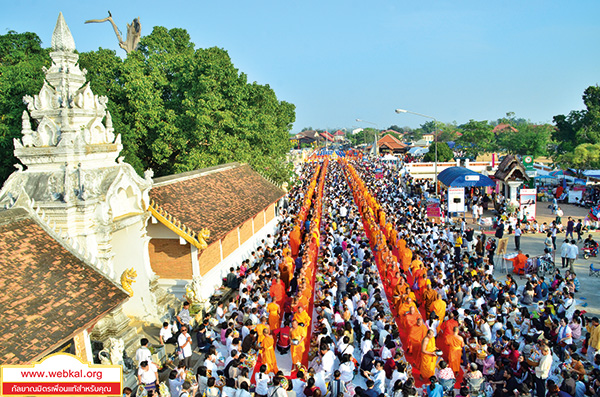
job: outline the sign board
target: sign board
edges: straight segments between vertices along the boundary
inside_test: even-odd
[[[431,218],[432,217],[441,217],[441,209],[438,203],[428,203],[426,210],[427,212],[427,217]]]
[[[520,189],[520,207],[521,211],[528,221],[534,220],[536,216],[537,191],[536,189]]]
[[[480,179],[480,175],[466,175],[465,177],[465,181],[479,181]]]
[[[499,255],[503,255],[506,254],[508,245],[508,237],[506,237],[498,240],[497,250],[497,254]]]
[[[452,187],[448,189],[448,212],[465,212],[464,188],[464,187]]]
[[[579,203],[581,200],[583,195],[583,191],[582,190],[578,190],[571,189],[568,193],[568,203]]]
[[[527,155],[523,157],[523,164],[526,170],[530,170],[534,168],[533,167],[534,160],[532,155]]]

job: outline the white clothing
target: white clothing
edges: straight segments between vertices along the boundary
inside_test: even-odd
[[[138,373],[143,384],[152,384],[156,382],[157,380],[156,374],[158,370],[155,364],[154,364],[150,362],[148,366],[148,370],[147,371],[143,370],[145,369],[139,368]]]
[[[542,356],[537,367],[535,367],[535,374],[538,378],[543,379],[547,379],[551,368],[553,359],[551,353],[546,354]]]
[[[138,366],[141,362],[145,361],[152,362],[152,355],[150,351],[147,347],[143,347],[138,348],[136,352],[136,356],[135,357],[138,364]]]
[[[189,333],[185,335],[181,333],[178,338],[178,344],[182,349],[184,358],[191,357],[192,355],[192,341],[191,337]],[[187,340],[187,345],[186,343]]]
[[[255,376],[256,385],[255,392],[257,394],[263,395],[267,395],[268,393],[268,384],[270,381],[270,376],[259,372]]]

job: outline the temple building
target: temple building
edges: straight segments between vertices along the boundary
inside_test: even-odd
[[[139,343],[135,328],[130,327],[132,319],[158,324],[179,306],[175,298],[158,286],[158,278],[150,266],[146,225],[149,218],[149,192],[152,185],[151,171],[143,179],[119,156],[122,149],[121,138],[113,129],[110,113],[106,110],[107,98],[95,95],[86,81],[86,71],[80,69],[72,35],[61,13],[51,39],[51,67],[45,71],[45,82],[38,95],[23,97],[27,107],[22,116],[22,138],[14,140],[14,154],[26,168],[18,164],[17,169],[7,180],[0,191],[0,206],[4,224],[10,226],[26,213],[38,215],[36,234],[53,229],[51,236],[46,238],[48,252],[75,251],[84,262],[75,264],[84,270],[77,278],[73,266],[70,272],[39,254],[39,247],[24,240],[18,251],[6,244],[0,252],[5,275],[22,274],[28,268],[37,272],[48,271],[48,280],[55,280],[58,289],[50,292],[64,295],[62,300],[53,301],[45,288],[28,290],[38,306],[18,305],[10,315],[28,319],[39,334],[47,330],[38,326],[46,321],[60,322],[53,311],[45,309],[43,303],[52,302],[58,305],[89,299],[92,305],[97,298],[100,305],[104,298],[90,292],[103,283],[110,287],[105,291],[116,298],[110,302],[114,310],[90,311],[90,315],[80,316],[78,311],[68,310],[62,312],[66,323],[73,319],[73,333],[84,326],[93,340],[107,343],[110,338],[123,339],[129,352]],[[59,281],[71,282],[70,287],[81,285],[79,291],[62,287]],[[56,345],[50,342],[39,351],[46,351]],[[50,242],[54,238],[62,247]],[[62,341],[66,335],[62,335],[55,340]]]
[[[152,269],[160,278],[158,283],[170,292],[179,297],[185,292],[185,285],[194,278],[201,277],[204,301],[218,287],[230,268],[238,266],[269,234],[273,235],[277,222],[278,201],[286,194],[283,190],[254,171],[247,164],[231,163],[223,165],[154,179],[154,186],[150,191],[150,211],[152,215],[146,232],[150,238],[149,252]]]

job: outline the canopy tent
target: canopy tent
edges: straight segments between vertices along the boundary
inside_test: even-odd
[[[495,182],[489,177],[462,167],[450,167],[439,173],[438,180],[448,187],[472,187],[495,186]]]
[[[423,155],[429,151],[429,149],[428,148],[418,147],[412,147],[408,152],[410,155],[417,156]]]
[[[382,156],[382,161],[398,161],[399,159],[399,158],[391,154],[388,154],[383,157]]]

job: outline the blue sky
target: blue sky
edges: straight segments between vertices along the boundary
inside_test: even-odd
[[[352,0],[290,1],[281,0],[117,1],[64,0],[59,2],[22,0],[4,2],[0,22],[0,33],[32,31],[38,34],[47,47],[59,11],[63,12],[80,52],[110,47],[122,55],[110,24],[83,24],[86,19],[105,18],[109,9],[122,32],[133,17],[140,17],[143,34],[148,34],[155,25],[186,28],[197,47],[221,47],[228,51],[236,67],[248,75],[249,80],[271,85],[279,99],[296,104],[296,120],[293,131],[298,132],[304,127],[325,128],[371,126],[354,120],[359,118],[375,123],[382,129],[392,125],[416,127],[427,120],[417,116],[393,113],[396,107],[431,115],[441,121],[463,123],[470,119],[494,120],[510,112],[535,122],[551,122],[553,116],[584,107],[581,98],[584,88],[600,82],[600,23],[596,22],[600,11],[600,2],[596,0],[560,1],[539,0],[490,2],[481,0],[449,1]]]

